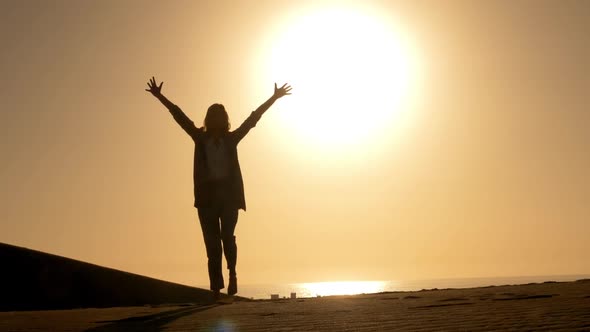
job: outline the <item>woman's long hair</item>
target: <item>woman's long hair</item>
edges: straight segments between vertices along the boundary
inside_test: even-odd
[[[226,113],[225,107],[221,104],[215,103],[208,108],[204,121],[205,130],[216,128],[217,129],[221,129],[225,131],[229,131],[231,126],[229,121],[229,117],[227,111]]]

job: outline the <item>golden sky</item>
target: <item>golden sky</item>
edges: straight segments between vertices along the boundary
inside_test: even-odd
[[[590,89],[590,1],[362,1],[269,1],[3,1],[0,13],[0,106],[0,241],[180,283],[207,285],[206,256],[192,194],[192,142],[160,104],[144,90],[149,76],[164,81],[163,92],[196,122],[201,124],[207,107],[216,101],[225,104],[234,127],[272,94],[273,83],[291,82],[294,94],[278,101],[238,147],[249,211],[240,213],[236,234],[238,241],[238,272],[241,283],[304,282],[343,280],[378,280],[535,275],[589,274],[590,194]],[[346,56],[362,41],[376,35],[353,22],[340,30],[336,22],[321,16],[321,24],[306,26],[306,16],[342,11],[366,13],[376,25],[389,27],[396,33],[373,39],[387,45],[403,45],[405,60],[373,63],[371,59],[394,59],[360,52],[356,58]],[[312,30],[292,43],[288,31]],[[404,102],[392,102],[393,96],[404,90]],[[365,75],[371,65],[378,82]],[[347,38],[360,30],[360,39]],[[307,44],[315,36],[327,37]]]

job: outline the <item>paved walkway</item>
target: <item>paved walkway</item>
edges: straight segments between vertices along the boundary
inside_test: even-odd
[[[96,309],[87,309],[85,318],[81,318],[83,311],[54,311],[54,324],[48,331],[162,331],[391,331],[499,331],[522,330],[547,331],[590,331],[590,280],[567,283],[553,283],[446,290],[432,290],[416,292],[401,292],[365,295],[282,300],[246,301],[226,305],[196,306],[192,305],[154,308],[126,308]],[[43,326],[33,324],[34,320],[41,321],[40,312],[13,313],[21,319],[13,319],[11,326],[1,323],[8,313],[0,313],[0,331],[43,331]],[[63,320],[60,326],[58,318],[60,312]],[[112,310],[122,310],[117,314]]]

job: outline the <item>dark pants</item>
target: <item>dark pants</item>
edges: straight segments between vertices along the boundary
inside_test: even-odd
[[[223,204],[223,199],[219,199],[211,206],[198,208],[198,213],[208,257],[208,268],[211,290],[217,290],[225,288],[222,270],[222,252],[224,253],[227,263],[227,267],[230,271],[230,275],[236,273],[237,253],[236,239],[234,233],[238,217],[238,209],[234,208],[228,208],[226,204]]]

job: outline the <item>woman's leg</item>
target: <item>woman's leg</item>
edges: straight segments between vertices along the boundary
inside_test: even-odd
[[[236,238],[234,233],[238,217],[238,209],[223,209],[221,216],[221,236],[223,243],[223,248],[228,268],[230,272],[230,279],[228,287],[228,294],[232,295],[237,293],[237,280],[236,275],[237,253],[237,249]]]
[[[211,208],[199,208],[198,213],[206,249],[208,260],[208,268],[210,283],[210,289],[216,291],[225,288],[222,271],[222,256],[221,235],[219,222],[220,216],[219,209]]]

